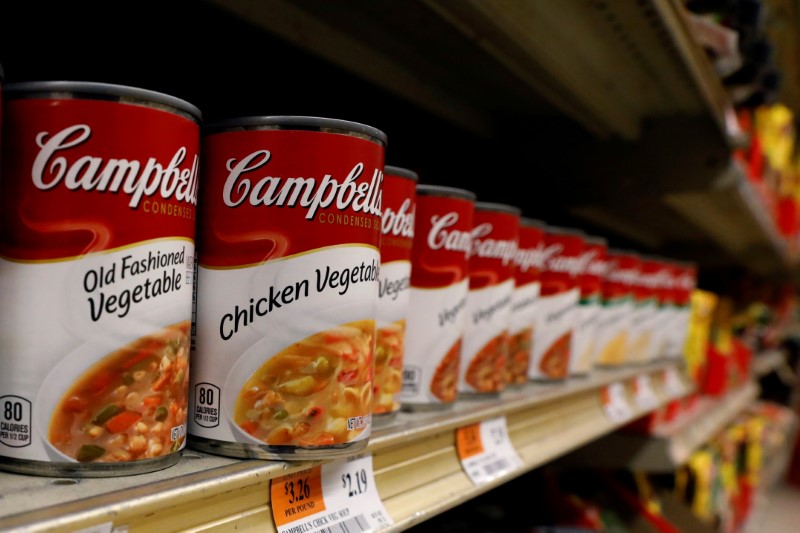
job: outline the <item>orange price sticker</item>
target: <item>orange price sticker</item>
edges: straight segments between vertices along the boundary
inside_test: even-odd
[[[461,461],[480,454],[484,452],[484,448],[481,435],[481,424],[480,423],[462,427],[457,429],[456,435],[457,453]]]
[[[294,521],[320,512],[325,510],[322,487],[322,477],[321,466],[275,478],[271,482],[271,499],[274,521],[279,527]]]

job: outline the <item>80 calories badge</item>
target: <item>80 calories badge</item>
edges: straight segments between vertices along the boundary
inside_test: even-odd
[[[271,483],[271,498],[274,520],[279,533],[314,533],[331,531],[331,526],[338,525],[338,530],[356,533],[380,531],[393,523],[382,503],[375,484],[371,454],[366,454],[333,462],[273,479]]]

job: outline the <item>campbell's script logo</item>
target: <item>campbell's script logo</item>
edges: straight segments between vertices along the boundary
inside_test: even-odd
[[[573,277],[575,277],[581,274],[585,265],[580,256],[571,257],[560,255],[564,250],[564,245],[560,243],[555,243],[548,246],[543,250],[544,262],[547,272],[566,273]]]
[[[601,278],[605,277],[608,271],[610,264],[605,258],[600,258],[596,257],[596,250],[595,250],[586,267],[586,272],[588,275],[597,277]]]
[[[187,157],[187,147],[180,147],[165,166],[152,157],[145,162],[122,159],[106,159],[89,155],[84,155],[70,163],[65,156],[55,154],[73,149],[87,142],[92,134],[91,128],[84,124],[77,124],[66,128],[51,136],[46,131],[36,134],[36,143],[40,150],[33,163],[32,180],[35,186],[41,190],[51,190],[62,182],[67,189],[115,193],[122,192],[131,196],[128,206],[134,209],[138,208],[143,196],[150,197],[158,193],[166,200],[174,195],[175,200],[197,205],[197,184],[198,158],[195,153],[185,166],[181,167]]]
[[[691,273],[685,272],[672,279],[674,280],[674,287],[678,289],[683,291],[690,292],[695,289],[695,282],[694,277]]]
[[[492,224],[488,223],[483,223],[473,228],[471,232],[471,238],[472,242],[471,255],[477,257],[493,259],[501,259],[503,265],[508,265],[514,257],[517,247],[516,240],[499,240],[485,237],[491,234],[493,230]]]
[[[607,276],[608,281],[621,284],[623,285],[632,286],[636,283],[638,276],[638,269],[636,268],[628,269],[612,268]]]
[[[441,216],[435,215],[431,217],[431,228],[427,237],[427,243],[429,248],[433,250],[444,249],[448,251],[453,251],[469,253],[471,245],[471,236],[470,232],[462,231],[455,229],[451,229],[458,221],[459,217],[458,213],[451,212]]]
[[[528,270],[535,269],[540,271],[545,267],[544,262],[545,258],[544,253],[544,245],[540,242],[535,247],[529,248],[518,248],[515,254],[514,263],[521,272],[527,272]]]
[[[637,283],[641,287],[657,290],[667,287],[671,280],[670,272],[666,269],[663,269],[652,272],[646,273],[639,273]]]
[[[223,199],[226,206],[236,207],[246,201],[253,206],[284,206],[293,207],[297,205],[307,210],[305,217],[308,221],[313,219],[319,209],[324,209],[333,205],[342,212],[351,208],[355,211],[381,216],[381,208],[383,172],[379,169],[375,169],[370,180],[357,183],[364,171],[364,164],[360,162],[355,165],[341,183],[330,174],[326,174],[319,180],[315,178],[265,176],[252,179],[246,175],[268,164],[272,156],[269,150],[258,150],[237,161],[233,158],[228,160],[226,166],[229,173],[223,188]]]
[[[408,238],[412,239],[414,235],[414,230],[415,212],[410,199],[405,199],[397,211],[387,208],[384,210],[382,218],[382,234]]]

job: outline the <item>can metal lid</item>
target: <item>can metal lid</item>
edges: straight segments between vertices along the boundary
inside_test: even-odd
[[[414,180],[414,181],[418,181],[419,177],[417,173],[408,169],[400,167],[386,165],[384,168],[384,175],[390,175],[397,176]]]
[[[174,108],[195,117],[198,122],[202,120],[202,114],[199,108],[184,100],[161,92],[136,87],[98,82],[72,81],[33,81],[11,83],[3,87],[5,99],[47,97],[55,95],[61,98],[68,98],[79,99],[84,98],[114,100],[123,99],[131,99],[160,104]]]
[[[290,116],[276,115],[274,116],[252,116],[232,118],[205,125],[203,129],[205,133],[213,133],[238,129],[275,129],[321,131],[335,133],[357,133],[387,145],[387,135],[379,129],[361,123],[340,119],[311,116]]]
[[[448,196],[466,199],[472,202],[476,200],[477,196],[474,192],[459,188],[429,184],[418,184],[416,187],[416,191],[418,195],[442,196]]]
[[[527,217],[522,217],[520,220],[520,225],[522,226],[533,227],[543,229],[548,225],[544,221]]]
[[[522,212],[521,208],[507,204],[487,202],[476,202],[475,205],[476,210],[488,211],[503,212],[508,213],[519,216]]]
[[[586,233],[576,228],[569,228],[560,226],[546,225],[545,228],[545,232],[550,234],[567,235],[575,236],[579,237],[584,238],[586,237]]]
[[[607,246],[608,242],[606,238],[598,236],[588,235],[584,237],[585,242],[596,245]]]
[[[638,258],[641,257],[639,253],[631,250],[614,248],[607,249],[607,254],[621,256],[630,256]]]

